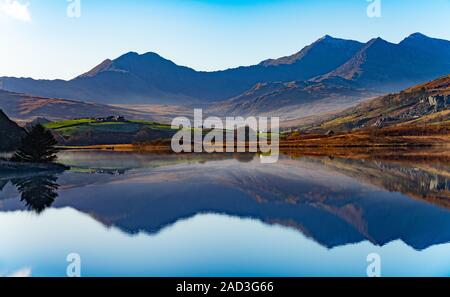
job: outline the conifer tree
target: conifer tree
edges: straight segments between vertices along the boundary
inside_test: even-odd
[[[11,160],[17,162],[40,163],[48,163],[52,162],[56,160],[56,154],[59,150],[55,147],[57,144],[57,142],[50,131],[45,129],[42,125],[36,125],[30,130],[32,131],[27,131],[26,136],[22,140],[21,147],[17,150]]]

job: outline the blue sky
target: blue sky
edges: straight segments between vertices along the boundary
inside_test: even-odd
[[[392,42],[398,42],[411,33],[420,32],[433,37],[450,39],[450,0],[381,0],[381,18],[368,18],[366,10],[370,3],[366,0],[154,0],[81,0],[81,17],[69,18],[66,12],[69,0],[0,0],[0,76],[14,76],[53,79],[70,79],[86,71],[107,58],[115,58],[129,51],[143,52],[154,51],[180,65],[185,65],[198,70],[216,70],[257,63],[263,60],[292,54],[324,35],[367,41],[378,36]]]

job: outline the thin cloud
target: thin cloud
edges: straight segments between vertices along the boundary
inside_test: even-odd
[[[25,3],[23,4],[21,3],[17,0],[0,0],[0,13],[5,14],[17,20],[26,22],[30,22],[31,20],[31,14],[29,10],[29,3]]]
[[[25,268],[8,275],[8,277],[13,277],[17,278],[24,277],[31,277],[31,269],[29,268]]]

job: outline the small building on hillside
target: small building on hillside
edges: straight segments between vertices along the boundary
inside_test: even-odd
[[[110,122],[126,122],[126,119],[122,116],[109,116],[107,117],[101,117],[95,118],[95,120],[97,123]]]

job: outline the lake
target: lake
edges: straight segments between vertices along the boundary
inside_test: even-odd
[[[166,155],[119,152],[69,151],[60,153],[58,161],[72,167],[64,173],[49,173],[34,175],[0,176],[0,275],[41,276],[66,276],[67,256],[75,252],[81,258],[81,276],[363,276],[367,276],[368,254],[379,254],[381,276],[450,276],[450,168],[446,162],[423,160],[377,160],[283,155],[276,164],[261,164],[259,157],[249,154],[193,155]]]

